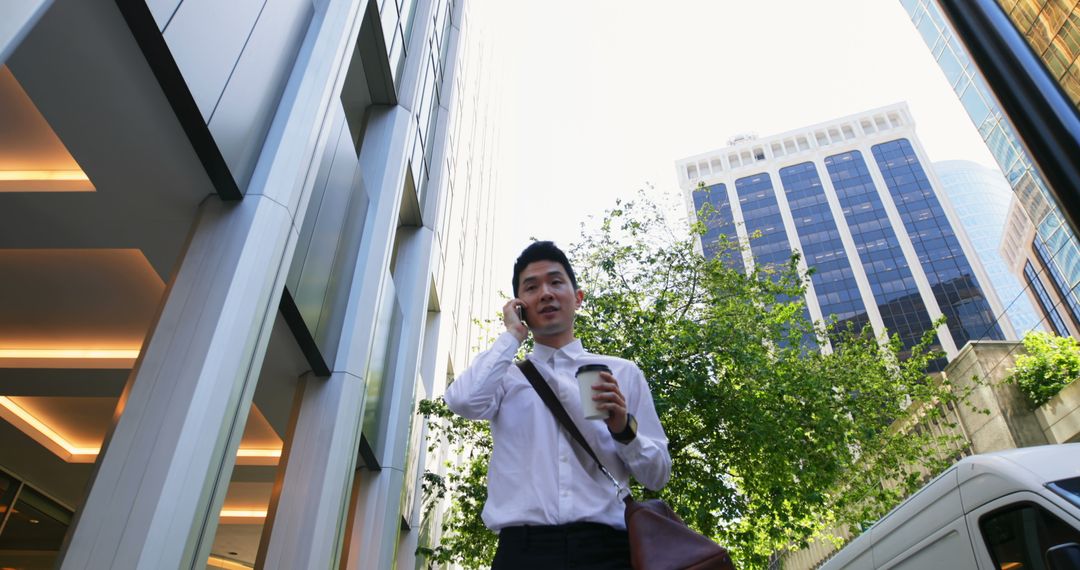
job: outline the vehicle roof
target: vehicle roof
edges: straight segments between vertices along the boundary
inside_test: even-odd
[[[846,546],[824,565],[825,569],[842,566],[862,556],[871,549],[883,527],[891,527],[899,521],[890,520],[902,512],[912,513],[924,508],[926,503],[935,501],[941,495],[959,487],[963,490],[963,511],[968,512],[989,500],[1011,491],[1043,485],[1049,482],[1080,476],[1080,443],[1073,443],[1012,449],[966,457],[944,471],[902,502]]]
[[[1080,443],[1048,445],[1020,448],[970,456],[960,461],[957,466],[968,464],[986,465],[993,463],[1005,468],[1000,462],[1004,460],[1034,475],[1043,483],[1080,476]]]

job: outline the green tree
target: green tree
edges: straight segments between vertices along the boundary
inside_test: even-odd
[[[1042,332],[1033,331],[1026,334],[1023,339],[1025,353],[1017,357],[1010,379],[1017,384],[1022,392],[1028,396],[1034,406],[1042,406],[1068,385],[1080,377],[1080,344],[1073,337],[1062,337]]]
[[[798,547],[819,532],[839,524],[860,525],[875,520],[921,484],[923,473],[939,471],[947,462],[948,438],[924,430],[905,432],[891,428],[917,413],[936,415],[940,406],[915,406],[912,402],[943,402],[955,399],[948,383],[925,375],[926,364],[938,355],[927,350],[934,340],[932,330],[917,347],[902,347],[898,338],[876,339],[871,330],[809,323],[802,298],[808,276],[800,272],[797,255],[780,267],[758,267],[746,274],[696,253],[694,244],[705,226],[679,231],[652,201],[619,202],[570,252],[586,297],[574,331],[590,351],[621,356],[638,364],[647,377],[666,433],[673,462],[671,482],[657,494],[637,488],[634,495],[663,497],[693,527],[730,548],[740,568],[765,567],[771,555],[785,548]],[[453,498],[440,548],[432,549],[436,560],[454,560],[469,569],[489,565],[494,536],[478,524],[487,455],[480,453],[450,471],[463,477],[440,487]],[[440,402],[428,402],[433,439],[471,437],[489,447],[480,424],[457,421]],[[835,350],[818,350],[830,338]],[[732,243],[723,243],[736,256],[741,255]]]

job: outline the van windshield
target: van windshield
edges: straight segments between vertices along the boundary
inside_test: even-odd
[[[1061,496],[1076,506],[1080,508],[1080,476],[1068,479],[1064,479],[1046,484],[1049,489]]]

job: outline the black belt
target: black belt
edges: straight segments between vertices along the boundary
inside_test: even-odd
[[[626,534],[625,530],[617,529],[604,524],[592,522],[575,522],[559,525],[526,525],[505,527],[499,531],[500,537],[511,540],[520,538],[566,536],[579,535],[616,534]]]

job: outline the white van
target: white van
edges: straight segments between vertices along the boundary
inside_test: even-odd
[[[1043,570],[1080,569],[1080,443],[1015,449],[965,458],[928,484],[846,546],[821,567],[826,570],[902,569],[949,570]]]

